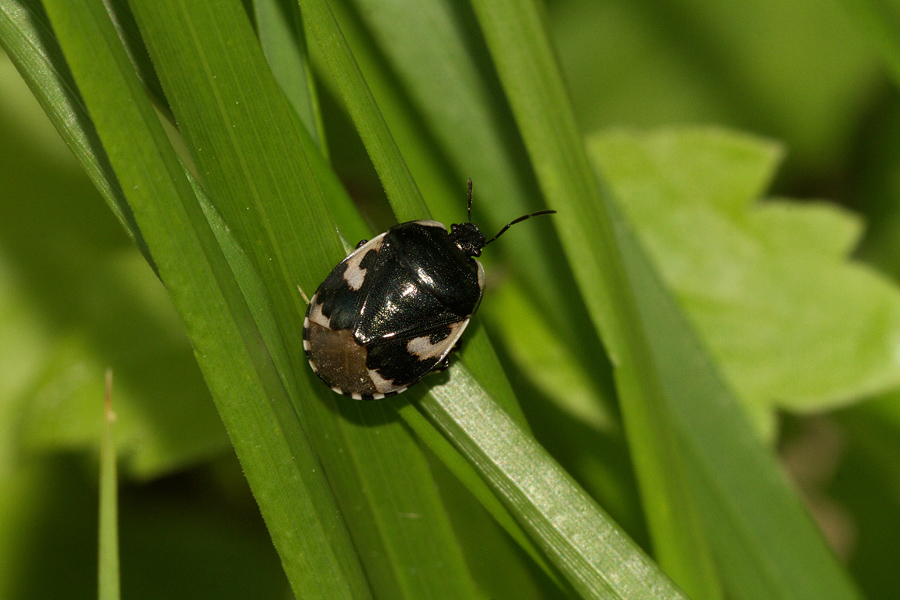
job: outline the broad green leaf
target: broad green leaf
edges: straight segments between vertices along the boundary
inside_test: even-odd
[[[592,136],[588,145],[597,167],[608,179],[619,202],[665,280],[691,318],[725,376],[751,412],[771,431],[772,408],[819,411],[862,399],[871,394],[900,384],[900,290],[870,269],[848,259],[862,229],[859,220],[833,204],[757,199],[776,168],[779,149],[753,138],[715,129],[674,129],[644,134],[617,132]]]
[[[527,0],[477,0],[473,5],[548,204],[561,211],[554,222],[565,234],[561,237],[595,326],[602,333],[614,366],[619,396],[655,550],[666,570],[694,596],[746,598],[856,598],[859,594],[829,552],[799,502],[784,481],[773,458],[759,441],[682,315],[663,286],[618,210],[592,170],[549,42],[539,6]]]

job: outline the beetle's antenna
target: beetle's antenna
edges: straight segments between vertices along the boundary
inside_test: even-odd
[[[484,243],[486,245],[494,241],[498,238],[504,233],[513,225],[528,219],[532,217],[541,215],[550,214],[554,214],[558,211],[552,210],[544,210],[522,216],[516,219],[509,223],[505,226],[492,238]]]
[[[468,222],[471,222],[471,209],[473,193],[473,185],[471,177],[468,180],[468,200],[467,204],[468,218]]]

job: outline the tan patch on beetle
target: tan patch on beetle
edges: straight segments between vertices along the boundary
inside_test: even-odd
[[[307,352],[311,367],[327,385],[337,392],[358,400],[367,395],[377,400],[403,391],[407,388],[398,388],[393,382],[382,377],[375,371],[366,367],[367,349],[358,343],[350,330],[333,330],[322,326],[311,320],[307,324],[306,332],[309,342]]]

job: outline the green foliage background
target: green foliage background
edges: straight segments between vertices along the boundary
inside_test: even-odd
[[[0,598],[82,598],[97,590],[98,460],[103,421],[104,370],[114,371],[122,592],[130,598],[879,598],[900,596],[894,561],[900,532],[900,178],[899,34],[891,5],[878,2],[669,2],[391,1],[0,0],[0,239]],[[303,300],[356,240],[410,218],[462,220],[467,177],[475,181],[474,220],[491,233],[518,215],[549,206],[560,214],[521,225],[487,250],[488,292],[454,367],[391,401],[360,404],[333,395],[308,371],[299,340]]]

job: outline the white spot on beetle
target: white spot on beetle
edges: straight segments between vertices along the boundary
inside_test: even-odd
[[[308,328],[308,322],[311,322],[330,330],[330,318],[325,316],[322,311],[322,303],[318,302],[316,296],[314,296],[311,301],[308,316],[304,324],[304,328]]]
[[[381,248],[385,234],[381,234],[368,242],[358,249],[353,252],[345,259],[346,263],[346,268],[343,275],[343,278],[352,291],[356,291],[361,288],[365,280],[367,269],[361,268],[361,264],[365,257],[373,252],[377,253]]]
[[[368,375],[372,382],[375,388],[379,393],[384,394],[395,390],[396,386],[393,384],[393,380],[384,379],[375,369],[368,369]]]
[[[362,261],[371,251],[364,253],[355,253],[347,260],[347,267],[343,275],[344,280],[346,281],[351,290],[356,291],[360,289],[365,281],[366,269],[359,267]]]
[[[462,321],[448,325],[450,332],[446,337],[434,343],[431,342],[431,336],[424,336],[411,339],[407,344],[407,351],[417,357],[420,361],[431,360],[441,361],[451,350],[465,329],[469,321],[468,318]]]

